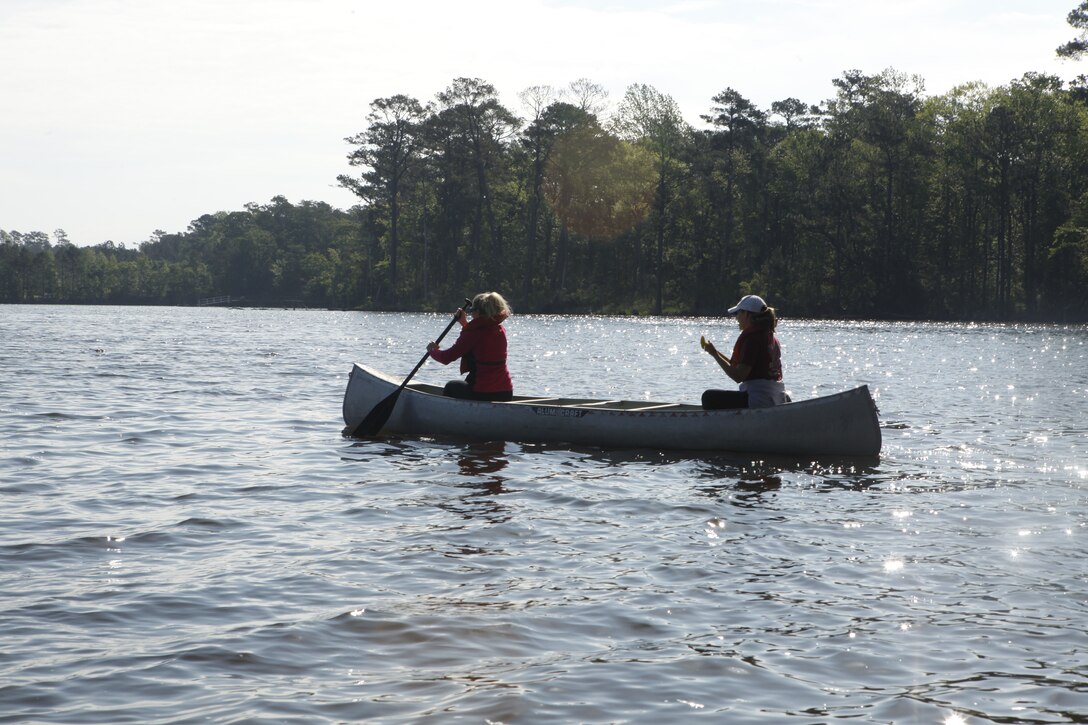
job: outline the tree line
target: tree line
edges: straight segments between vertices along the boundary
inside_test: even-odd
[[[289,203],[285,198],[200,217],[180,234],[157,233],[134,250],[111,244],[77,248],[62,234],[0,232],[0,302],[32,301],[192,304],[201,298],[228,295],[255,304],[295,303],[349,309],[446,309],[476,290],[499,289],[522,311],[682,314],[720,314],[743,293],[760,293],[786,315],[874,318],[1088,320],[1088,84],[1083,76],[1067,86],[1057,77],[1031,72],[998,88],[968,83],[939,96],[925,96],[922,79],[890,69],[876,75],[850,70],[833,81],[834,97],[813,105],[789,97],[762,110],[731,87],[710,98],[703,130],[688,125],[673,98],[648,85],[632,85],[615,105],[601,87],[583,78],[560,90],[540,85],[521,92],[522,116],[503,106],[494,86],[480,79],[458,78],[427,104],[404,94],[373,100],[364,130],[348,138],[348,171],[337,178],[361,200],[346,212],[320,202]]]

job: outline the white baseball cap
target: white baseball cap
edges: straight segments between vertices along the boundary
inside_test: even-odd
[[[757,314],[766,310],[767,306],[763,299],[756,295],[746,295],[733,307],[728,310],[728,315],[734,315],[740,311],[744,311]]]

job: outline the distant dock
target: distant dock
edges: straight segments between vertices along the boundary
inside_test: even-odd
[[[244,297],[233,297],[228,295],[205,298],[198,299],[197,306],[204,306],[229,305],[230,304],[244,300]]]

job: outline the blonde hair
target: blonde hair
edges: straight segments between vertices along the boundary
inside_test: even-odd
[[[472,307],[479,314],[489,317],[496,317],[504,313],[508,316],[511,312],[511,308],[505,299],[498,292],[484,292],[476,295],[472,301]]]

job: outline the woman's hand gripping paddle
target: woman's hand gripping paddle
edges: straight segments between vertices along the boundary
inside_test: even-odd
[[[376,405],[348,435],[354,437],[373,437],[378,433],[388,420],[394,409],[400,394],[405,387],[430,356],[428,351],[421,359],[396,390]],[[458,319],[462,311],[467,311],[471,306],[471,300],[466,298],[465,303],[454,315],[452,319],[434,343],[440,343]]]

